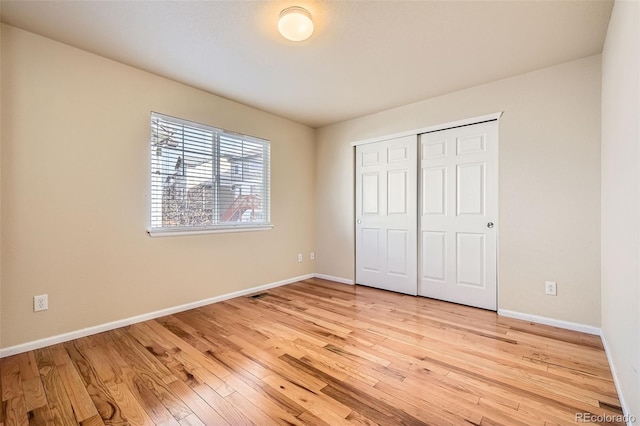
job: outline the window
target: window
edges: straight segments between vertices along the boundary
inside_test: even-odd
[[[268,141],[234,133],[212,127],[152,112],[151,119],[151,218],[150,234],[220,231],[232,231],[270,228],[269,207],[270,196],[269,185],[269,155],[270,145]]]

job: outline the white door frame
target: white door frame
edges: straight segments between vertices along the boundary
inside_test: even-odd
[[[498,120],[502,116],[503,112],[495,113],[454,121],[436,125],[410,130],[382,136],[359,140],[350,143],[354,148],[355,146],[397,138],[442,130],[445,130],[450,128],[474,124],[476,124],[487,121]]]

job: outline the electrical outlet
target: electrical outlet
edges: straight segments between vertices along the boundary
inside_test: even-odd
[[[43,311],[48,309],[48,295],[44,295],[34,296],[34,312]]]
[[[548,295],[556,296],[557,294],[557,283],[555,282],[551,282],[547,281],[546,283],[545,281],[545,294]]]
[[[303,261],[303,255],[304,254],[300,253],[298,255],[298,263],[302,263]]]
[[[311,261],[315,260],[315,252],[310,252],[310,259]]]

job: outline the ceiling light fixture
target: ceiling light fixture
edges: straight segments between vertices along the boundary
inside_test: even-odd
[[[308,39],[313,32],[314,28],[310,13],[306,9],[296,6],[295,6],[284,9],[280,14],[278,25],[278,29],[282,36],[291,41],[302,41]]]

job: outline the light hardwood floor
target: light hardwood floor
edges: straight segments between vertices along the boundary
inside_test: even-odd
[[[613,416],[622,414],[600,337],[499,317],[492,312],[422,298],[314,279],[269,290],[261,298],[242,297],[7,358],[0,360],[2,406],[0,425],[31,424],[83,425],[122,424],[193,425],[296,424],[327,425],[354,424],[407,425],[500,424],[576,424],[576,413]]]

